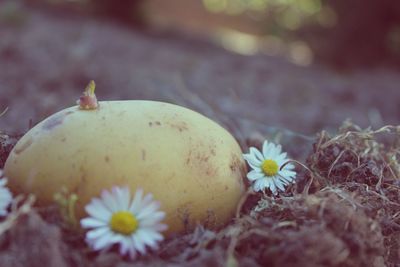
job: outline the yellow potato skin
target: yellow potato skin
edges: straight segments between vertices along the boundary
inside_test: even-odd
[[[241,150],[234,138],[224,129],[214,122],[198,113],[182,107],[161,102],[134,100],[130,101],[117,101],[99,102],[99,108],[95,110],[81,110],[76,106],[61,111],[44,120],[29,131],[15,146],[5,164],[5,173],[9,180],[9,185],[15,194],[32,193],[36,195],[40,206],[54,203],[53,196],[64,186],[79,197],[76,208],[78,219],[87,216],[84,207],[94,197],[99,197],[102,190],[110,189],[114,186],[128,186],[133,193],[138,188],[143,188],[146,193],[152,193],[161,204],[161,209],[168,214],[164,222],[170,227],[167,234],[180,233],[192,229],[198,223],[205,224],[209,227],[217,227],[227,222],[232,216],[244,189],[242,178],[246,172],[246,166],[242,158]]]

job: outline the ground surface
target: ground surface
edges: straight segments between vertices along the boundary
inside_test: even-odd
[[[400,74],[387,69],[361,70],[343,73],[338,73],[321,66],[299,67],[278,58],[262,56],[245,57],[231,54],[200,40],[142,33],[110,23],[34,10],[21,7],[18,11],[21,16],[0,18],[0,108],[10,107],[8,112],[0,118],[0,131],[11,134],[26,132],[29,127],[54,112],[73,104],[90,79],[96,80],[98,98],[103,99],[143,99],[162,100],[190,107],[218,121],[231,131],[245,149],[250,144],[258,145],[265,135],[281,142],[295,159],[307,160],[315,178],[311,184],[311,194],[299,194],[310,177],[304,170],[299,174],[299,186],[290,190],[296,195],[274,201],[266,197],[261,204],[261,210],[255,215],[249,211],[255,208],[262,195],[251,196],[246,204],[241,218],[234,224],[218,233],[200,230],[195,233],[166,243],[160,253],[142,258],[135,267],[151,263],[155,266],[209,265],[213,266],[238,263],[242,266],[268,265],[273,266],[382,266],[399,264],[399,246],[396,238],[400,233],[397,216],[399,190],[397,180],[392,177],[398,174],[395,164],[391,173],[387,167],[392,152],[398,150],[398,144],[379,151],[364,150],[365,136],[324,146],[319,146],[330,139],[318,139],[315,133],[325,129],[337,129],[347,117],[364,127],[371,125],[375,128],[388,124],[399,125],[400,117],[399,92]],[[82,237],[71,234],[59,226],[49,210],[39,210],[45,222],[35,211],[22,215],[15,225],[0,238],[0,266],[36,266],[47,261],[52,266],[134,266],[118,257],[116,253],[97,255],[88,251],[81,241]],[[2,135],[2,162],[15,140]],[[350,148],[353,154],[340,153]],[[40,248],[31,244],[40,243]],[[319,140],[319,145],[311,145]]]
[[[323,128],[337,128],[347,117],[364,127],[370,125],[377,127],[399,122],[400,108],[398,104],[400,76],[395,72],[383,69],[338,74],[321,66],[299,67],[279,58],[260,56],[246,57],[231,54],[201,41],[150,35],[108,23],[95,21],[87,18],[65,16],[58,14],[45,14],[30,10],[21,10],[24,16],[18,20],[3,19],[0,24],[0,106],[11,108],[0,121],[0,128],[9,131],[26,131],[30,120],[35,123],[58,110],[74,104],[75,100],[90,79],[94,79],[98,85],[99,99],[143,99],[164,100],[191,107],[223,122],[232,118],[238,121],[249,120],[260,126],[275,126],[310,135]]]

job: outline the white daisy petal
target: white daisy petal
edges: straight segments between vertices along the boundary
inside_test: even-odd
[[[113,190],[113,193],[115,196],[116,201],[119,209],[128,210],[129,208],[130,196],[129,189],[126,187],[123,188],[115,187],[111,190]]]
[[[128,240],[129,248],[129,254],[131,259],[134,259],[135,258],[137,254],[137,250],[134,244],[132,239],[130,239]]]
[[[93,245],[93,249],[96,250],[101,250],[107,248],[113,244],[109,241],[111,241],[113,233],[110,231],[108,231],[104,233],[104,234],[94,241]]]
[[[10,191],[6,186],[7,182],[8,182],[7,178],[4,177],[0,179],[0,216],[4,216],[8,214],[7,208],[8,208],[12,201],[12,195]],[[3,172],[0,168],[0,177],[4,176],[3,175]]]
[[[105,222],[109,222],[108,221],[112,213],[111,212],[104,204],[100,199],[96,198],[92,199],[91,203],[85,207],[86,212],[92,217]]]
[[[96,227],[96,229],[92,230],[87,232],[86,237],[91,240],[96,239],[100,237],[109,232],[110,232],[110,229],[106,226],[102,227]]]
[[[275,160],[277,161],[279,166],[283,166],[282,165],[287,162],[287,153],[281,153],[283,154],[279,154],[276,158]]]
[[[283,167],[285,168],[283,169],[289,170],[293,170],[295,167],[293,164],[289,163]]]
[[[142,201],[141,206],[143,208],[147,207],[153,200],[153,196],[152,194],[148,194],[146,195],[145,195]]]
[[[260,165],[262,161],[256,158],[255,155],[251,154],[243,154],[244,159],[248,162],[255,166],[260,166]]]
[[[270,183],[268,178],[264,178],[266,179],[261,179],[262,182],[260,183],[261,191],[265,191],[265,189],[269,187],[269,183]]]
[[[3,187],[7,184],[8,180],[6,178],[2,178],[1,180],[0,178],[0,186]]]
[[[4,189],[0,189],[0,200],[1,204],[5,204],[7,205],[9,204],[4,202],[8,202],[12,197],[11,193],[10,192],[10,191]]]
[[[279,172],[280,176],[289,178],[290,180],[294,179],[295,175],[296,177],[296,172],[284,169],[280,171]]]
[[[112,212],[114,212],[118,210],[118,204],[116,200],[116,196],[111,194],[110,192],[105,190],[106,191],[103,191],[101,195],[103,202],[104,205]]]
[[[248,161],[249,162],[247,162],[250,167],[254,170],[260,170],[261,162],[259,165],[255,165]]]
[[[266,158],[266,156],[269,151],[269,143],[266,139],[263,144],[262,151],[264,158]]]
[[[261,152],[255,148],[251,147],[250,148],[250,152],[253,156],[254,155],[255,158],[261,162],[265,159],[264,158]]]
[[[122,243],[124,239],[125,240],[126,239],[124,235],[118,234],[113,233],[112,237],[110,238],[110,242],[111,244]]]
[[[277,193],[276,185],[275,184],[273,180],[270,184],[270,187],[269,188],[274,195],[278,194]]]
[[[143,195],[143,189],[139,188],[136,192],[133,200],[130,206],[129,210],[134,213],[136,213],[139,208],[140,207]]]
[[[160,205],[158,202],[152,202],[151,204],[147,205],[147,207],[142,210],[141,211],[137,213],[137,219],[141,220],[152,215],[155,211],[159,209]]]
[[[289,185],[291,182],[292,181],[288,178],[283,176],[280,176],[278,173],[277,177],[278,175],[277,180],[278,178],[280,182],[285,186]]]
[[[143,242],[144,244],[149,246],[153,248],[157,246],[157,241],[161,241],[163,239],[161,235],[158,233],[151,230],[143,229],[141,229],[137,234],[139,239],[140,238]]]
[[[84,228],[93,228],[107,226],[107,223],[103,221],[93,218],[88,217],[90,218],[81,219],[81,226]]]
[[[271,186],[274,182],[273,179],[269,178],[268,180],[267,178],[267,188],[271,188]]]
[[[101,199],[95,198],[85,207],[90,216],[80,221],[82,227],[90,229],[86,234],[86,243],[95,250],[106,250],[115,244],[119,244],[119,251],[121,255],[129,254],[132,260],[136,257],[137,253],[145,254],[148,247],[155,249],[158,248],[158,242],[163,241],[163,236],[159,233],[168,227],[160,222],[165,218],[165,212],[159,211],[160,203],[153,200],[153,196],[150,194],[143,195],[143,189],[137,190],[131,202],[131,196],[128,188],[123,188],[115,187],[110,191],[103,191],[101,195]]]
[[[279,179],[280,178],[276,178],[275,180],[274,178],[274,182],[277,188],[282,191],[285,191],[285,187],[284,186]]]
[[[282,149],[281,145],[277,145],[276,147],[275,145],[275,154],[277,155],[281,154]]]
[[[138,234],[136,234],[131,236],[131,240],[132,240],[134,245],[136,249],[137,250],[142,254],[146,253],[145,252],[145,244],[143,242],[140,238]]]
[[[123,238],[120,243],[120,250],[119,250],[121,255],[125,255],[129,250],[130,245],[130,241],[126,239]]]
[[[146,226],[155,225],[153,224],[157,223],[165,218],[165,212],[158,211],[153,213],[152,212],[152,216],[147,216],[147,217],[140,220],[141,226],[146,227]]]
[[[269,159],[274,158],[275,154],[274,156],[274,144],[272,143],[268,143],[266,146],[265,151],[263,151],[263,152],[265,159]]]
[[[253,185],[253,190],[256,192],[261,191],[265,188],[263,186],[264,182],[263,179],[259,179],[255,181]]]
[[[250,171],[247,175],[247,178],[251,181],[256,181],[254,180],[260,179],[265,177],[265,174],[256,170],[254,170]]]
[[[140,236],[144,243],[148,246],[152,248],[153,248],[157,247],[157,243],[163,240],[163,237],[159,233],[149,229],[142,229]]]

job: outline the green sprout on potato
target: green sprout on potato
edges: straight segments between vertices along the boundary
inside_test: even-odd
[[[77,194],[73,193],[70,193],[68,189],[64,186],[61,189],[61,191],[54,194],[54,201],[58,204],[61,214],[62,217],[65,223],[69,226],[75,229],[78,225],[78,221],[75,214],[75,208],[78,198]]]

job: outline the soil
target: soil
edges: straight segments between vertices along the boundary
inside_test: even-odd
[[[18,6],[11,15],[3,12],[0,19],[0,108],[10,108],[0,119],[0,168],[19,136],[48,115],[74,104],[89,80],[95,80],[97,84],[97,95],[100,99],[142,99],[161,100],[189,107],[219,122],[235,136],[245,152],[251,146],[259,146],[265,138],[281,143],[292,158],[299,161],[297,183],[277,198],[259,193],[250,193],[245,196],[236,217],[224,228],[214,231],[198,227],[194,232],[166,240],[160,250],[139,258],[133,263],[119,256],[116,251],[100,254],[90,251],[83,242],[83,234],[72,231],[64,225],[55,207],[34,208],[29,199],[22,200],[12,210],[11,215],[0,224],[0,266],[40,266],[45,262],[50,266],[269,266],[398,266],[400,262],[400,228],[398,216],[400,206],[399,155],[400,129],[386,124],[398,125],[400,116],[399,92],[400,74],[390,69],[357,70],[341,73],[319,65],[305,67],[297,66],[280,58],[264,56],[243,56],[232,54],[201,39],[133,30],[111,22],[96,20],[78,15],[68,15]],[[349,117],[355,124],[348,122],[342,123]],[[368,126],[381,130],[362,129]]]

